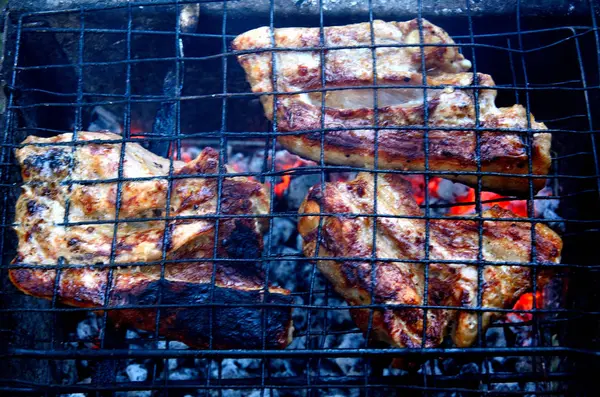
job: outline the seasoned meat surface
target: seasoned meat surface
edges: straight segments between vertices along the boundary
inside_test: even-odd
[[[239,307],[240,303],[290,303],[289,291],[272,286],[264,293],[265,281],[255,262],[262,250],[262,235],[267,225],[262,218],[243,217],[237,218],[231,215],[260,215],[268,212],[268,199],[263,185],[244,177],[222,177],[220,206],[217,213],[219,160],[216,150],[207,147],[191,162],[170,161],[146,150],[136,143],[126,143],[122,152],[121,136],[109,133],[78,132],[76,145],[71,147],[72,133],[49,138],[28,137],[16,154],[25,184],[16,205],[16,230],[19,243],[17,256],[12,264],[39,265],[45,268],[12,268],[9,273],[13,284],[26,294],[51,299],[56,285],[58,301],[73,306],[116,308],[125,305],[182,305],[172,309],[160,309],[159,334],[199,348],[208,347],[211,331],[214,348],[262,348],[262,314],[259,308]],[[291,341],[292,323],[290,309],[267,309],[266,348],[284,348]],[[125,324],[149,331],[155,331],[156,309],[109,310],[109,316],[118,324]],[[209,303],[214,302],[231,305],[215,307],[211,329],[211,308],[184,307],[191,304]],[[219,262],[211,261],[215,249],[218,258],[235,258],[243,261]],[[56,264],[80,266],[61,269],[56,281]],[[215,217],[221,215],[215,247]],[[122,181],[119,194],[119,176],[140,179]],[[210,284],[215,267],[215,288]],[[161,278],[161,264],[167,261]],[[123,154],[123,168],[118,169]]]
[[[373,245],[373,216],[360,216],[374,213],[374,175],[361,172],[354,181],[330,183],[313,187],[300,208],[299,230],[304,242],[304,255],[310,258],[316,255],[319,220],[319,213],[336,214],[323,217],[317,256],[346,259],[318,260],[318,267],[350,305],[389,304],[401,307],[374,310],[372,338],[399,347],[420,348],[424,331],[424,309],[417,307],[424,305],[425,264],[418,261],[426,259],[426,243],[430,262],[427,301],[428,305],[464,308],[478,307],[478,268],[474,265],[447,263],[435,263],[435,260],[514,262],[529,263],[531,252],[531,224],[527,222],[505,221],[501,218],[517,218],[514,214],[495,205],[483,214],[481,252],[479,248],[479,222],[475,220],[438,219],[429,221],[428,236],[426,232],[426,222],[411,193],[409,182],[396,175],[381,173],[377,180],[377,212],[374,250]],[[525,292],[531,288],[532,275],[529,266],[487,265],[482,268],[481,308],[509,308]],[[477,313],[465,310],[431,309],[427,311],[427,325],[425,331],[425,347],[437,347],[449,331],[455,344],[460,347],[469,346],[477,340]],[[559,263],[563,243],[558,235],[545,225],[535,224],[536,258],[539,263]],[[370,309],[353,309],[352,313],[356,323],[363,331],[367,329]],[[482,313],[483,331],[499,313],[492,311]],[[540,278],[547,278],[550,274],[540,271]],[[369,261],[374,253],[376,262]],[[372,287],[374,301],[370,301]]]
[[[373,40],[376,45],[402,45],[394,47],[362,48],[350,48],[371,45],[371,30],[368,23],[323,28],[324,47],[344,47],[325,50],[323,54],[325,66],[321,67],[320,28],[283,28],[274,30],[274,47],[288,50],[269,52],[273,46],[269,28],[265,27],[252,30],[236,37],[232,48],[245,52],[238,56],[253,91],[260,94],[266,116],[273,121],[274,107],[273,92],[278,92],[275,108],[278,130],[297,134],[281,134],[278,139],[287,149],[318,162],[323,141],[325,162],[333,164],[374,167],[375,136],[378,142],[378,164],[379,168],[425,170],[425,152],[424,127],[428,127],[428,143],[429,169],[440,171],[477,171],[477,138],[473,128],[481,127],[479,157],[482,171],[512,174],[529,174],[527,135],[513,130],[546,130],[545,125],[527,117],[525,109],[520,105],[503,108],[496,108],[494,82],[490,75],[468,73],[471,65],[458,50],[446,32],[426,20],[422,20],[424,44],[450,45],[445,47],[423,46],[427,90],[423,89],[422,55],[420,47],[419,25],[417,19],[406,22],[373,21]],[[551,134],[536,131],[532,136],[531,155],[535,189],[542,189],[550,166]],[[489,175],[482,178],[483,187],[489,190],[503,191],[523,194],[529,191],[528,178]],[[447,175],[446,177],[473,185],[478,182],[475,175]],[[372,89],[362,88],[374,85],[386,86],[377,90],[377,107]],[[322,81],[327,89],[324,100],[324,120],[322,120]],[[472,85],[491,87],[475,90],[468,87]],[[374,126],[385,127],[375,134]],[[372,65],[375,54],[376,76]],[[273,73],[273,57],[277,66]],[[274,73],[277,83],[273,84]]]

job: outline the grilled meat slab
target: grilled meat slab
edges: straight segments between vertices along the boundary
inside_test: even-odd
[[[193,347],[206,348],[212,328],[213,348],[262,348],[262,312],[260,308],[239,307],[239,304],[292,302],[288,290],[272,286],[264,293],[265,281],[255,262],[262,249],[262,235],[267,225],[262,219],[226,217],[219,220],[216,251],[219,258],[248,259],[243,262],[214,262],[216,224],[213,215],[217,215],[219,159],[215,150],[206,147],[195,160],[188,163],[173,161],[171,191],[168,198],[170,161],[146,150],[136,143],[125,143],[122,173],[123,178],[147,178],[140,180],[122,182],[121,196],[117,197],[121,143],[103,141],[120,141],[122,137],[109,133],[79,132],[76,146],[65,145],[73,142],[71,133],[49,138],[28,137],[16,154],[25,184],[16,205],[16,230],[19,243],[17,256],[12,263],[32,266],[10,269],[10,278],[16,287],[30,295],[51,299],[56,286],[58,301],[72,306],[91,307],[110,306],[109,316],[117,323],[155,331],[156,309],[113,309],[128,305],[181,305],[218,303],[233,305],[215,307],[211,321],[211,307],[174,307],[160,310],[159,333],[164,336],[182,341]],[[268,213],[268,197],[262,185],[245,177],[227,177],[222,180],[219,215],[258,215]],[[266,309],[266,348],[283,348],[290,342],[293,328],[290,308]],[[84,267],[111,263],[122,265],[109,272],[107,267]],[[61,269],[57,282],[55,265],[82,265]],[[162,278],[160,263],[163,259],[168,261]],[[214,290],[211,283],[214,265],[216,270]],[[121,198],[116,227],[116,203]],[[51,265],[36,270],[35,266]]]
[[[413,218],[423,216],[411,193],[409,182],[397,175],[380,174],[377,183],[377,215],[375,249],[373,249],[373,217],[360,216],[374,213],[374,176],[368,173],[361,173],[354,181],[330,183],[313,187],[300,208],[299,230],[304,241],[304,255],[310,258],[315,256],[319,216],[309,216],[305,214],[333,213],[337,215],[323,216],[318,257],[360,258],[358,260],[342,259],[321,260],[317,262],[318,267],[350,305],[393,304],[407,307],[375,309],[373,319],[373,339],[386,342],[397,347],[420,348],[424,331],[424,310],[415,306],[424,305],[425,264],[417,262],[404,263],[390,260],[421,260],[425,258],[426,231],[425,219]],[[501,220],[517,217],[511,212],[495,206],[483,214],[481,260],[500,262],[529,262],[531,251],[531,223]],[[429,264],[428,304],[468,309],[477,307],[478,271],[475,265],[439,263]],[[482,330],[486,329],[492,319],[500,315],[494,308],[509,308],[526,291],[531,288],[531,270],[525,266],[489,265],[482,268],[483,275],[481,307],[491,309],[482,314]],[[429,233],[428,240],[430,260],[479,260],[479,221],[457,220],[450,218],[441,220],[429,220]],[[433,309],[427,311],[427,323],[425,331],[425,347],[437,347],[450,330],[455,344],[460,347],[470,346],[477,340],[477,313],[469,310]],[[536,257],[540,263],[559,263],[563,243],[558,235],[545,225],[535,224]],[[352,314],[358,326],[364,331],[368,325],[370,309],[354,309]],[[540,271],[540,284],[550,274]],[[376,260],[373,269],[370,260],[374,251]],[[370,301],[372,287],[374,301]]]
[[[529,156],[524,133],[502,131],[502,129],[546,130],[545,124],[536,122],[532,115],[528,123],[525,109],[520,105],[503,108],[495,107],[496,93],[492,77],[488,75],[468,73],[471,63],[463,57],[445,31],[423,19],[423,44],[450,45],[445,47],[424,46],[424,63],[427,70],[427,110],[424,105],[423,75],[418,20],[405,22],[373,21],[373,38],[376,45],[401,46],[375,48],[376,77],[373,65],[373,52],[371,48],[350,48],[372,45],[370,23],[323,28],[324,47],[344,47],[324,50],[324,71],[321,64],[320,28],[280,28],[273,31],[275,48],[288,49],[274,52],[270,30],[266,27],[255,29],[238,36],[233,43],[233,49],[245,52],[237,57],[254,92],[260,94],[266,117],[271,120],[276,112],[279,131],[297,133],[279,135],[279,142],[289,150],[315,161],[319,161],[322,139],[326,163],[364,167],[374,167],[376,133],[372,126],[403,128],[378,130],[378,164],[379,168],[425,170],[424,127],[429,127],[428,142],[429,169],[437,171],[477,171],[475,126],[478,111],[479,126],[486,131],[480,133],[481,171],[514,174],[529,174]],[[533,174],[541,176],[534,180],[534,189],[542,189],[550,166],[550,133],[532,133],[531,156]],[[482,183],[487,190],[525,193],[530,190],[527,177],[483,176]],[[472,185],[478,183],[475,175],[446,175],[451,179]],[[328,89],[325,94],[324,129],[322,134],[322,88]],[[467,87],[473,84],[491,88],[478,89],[478,102],[473,90]],[[375,106],[373,89],[362,88],[375,85],[387,87],[377,89],[377,102]],[[273,82],[273,57],[275,61],[276,87]],[[274,111],[273,91],[279,93]]]

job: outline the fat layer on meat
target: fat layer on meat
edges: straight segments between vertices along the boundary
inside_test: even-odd
[[[79,132],[73,147],[73,134],[64,134],[49,138],[28,137],[16,152],[24,183],[16,205],[15,230],[18,236],[18,253],[12,264],[30,266],[10,268],[9,275],[14,285],[27,294],[49,299],[56,293],[59,302],[75,306],[109,308],[109,317],[118,323],[154,332],[157,310],[142,307],[159,304],[183,306],[160,310],[159,334],[199,348],[208,347],[211,332],[214,348],[263,348],[261,308],[239,307],[240,303],[290,303],[289,291],[271,285],[265,293],[265,283],[262,272],[255,263],[262,251],[262,235],[267,225],[263,218],[237,216],[268,213],[268,199],[263,185],[244,177],[222,177],[220,203],[218,196],[219,171],[226,173],[226,167],[219,168],[218,152],[210,148],[205,149],[191,162],[170,161],[146,150],[136,143],[126,143],[122,151],[121,136],[109,133]],[[267,309],[266,348],[283,348],[290,342],[293,328],[289,308]],[[215,308],[211,327],[211,307],[184,307],[211,302],[230,305]],[[235,263],[211,261],[216,251],[217,258],[230,258],[247,260]],[[128,305],[140,305],[140,309],[118,309]],[[55,266],[68,266],[60,271],[58,281]],[[222,215],[215,237],[217,215]],[[167,260],[162,275],[160,263]],[[105,264],[113,267],[89,266]],[[216,283],[212,287],[213,270]],[[118,182],[120,176],[128,180]]]
[[[399,305],[393,308],[374,309],[372,338],[398,347],[419,348],[424,337],[426,347],[438,347],[446,335],[451,332],[453,342],[460,347],[471,346],[477,339],[477,313],[468,309],[478,307],[478,266],[456,263],[435,263],[436,260],[499,262],[510,262],[517,265],[488,265],[482,267],[481,308],[490,309],[482,313],[482,330],[486,329],[492,319],[500,314],[492,309],[511,307],[522,294],[531,288],[531,267],[518,265],[530,263],[531,249],[531,223],[501,219],[516,218],[514,214],[497,206],[483,212],[481,250],[479,244],[479,220],[425,219],[412,194],[409,183],[398,175],[382,174],[377,178],[377,217],[374,218],[374,176],[368,173],[360,173],[354,181],[330,183],[313,187],[300,208],[299,232],[302,236],[304,256],[330,258],[317,261],[318,267],[350,305]],[[562,246],[561,238],[548,227],[538,223],[535,227],[535,258],[540,264],[559,263]],[[352,313],[356,323],[364,332],[368,326],[370,309],[353,309]],[[427,326],[424,328],[424,310],[419,307],[426,304],[434,306],[448,306],[462,309],[431,309],[427,311]],[[424,298],[425,273],[426,243],[429,265],[427,302]],[[317,254],[317,239],[320,216],[311,214],[333,214],[323,217]],[[540,270],[540,286],[551,275],[548,271]],[[430,225],[426,235],[426,221]],[[372,233],[375,226],[375,241]]]
[[[490,75],[468,73],[472,63],[465,59],[446,32],[426,20],[422,20],[424,48],[420,47],[419,23],[416,19],[406,22],[392,22],[374,21],[372,33],[368,23],[323,28],[323,46],[319,28],[275,28],[272,36],[269,27],[255,29],[238,36],[233,43],[233,48],[243,52],[237,57],[254,92],[260,94],[266,117],[273,121],[274,109],[273,93],[278,92],[275,109],[278,130],[284,133],[277,138],[288,150],[315,161],[320,160],[322,144],[326,163],[373,168],[375,160],[375,137],[378,143],[378,164],[379,168],[425,170],[425,144],[424,129],[428,130],[428,169],[438,171],[478,171],[478,158],[481,171],[522,175],[529,175],[528,133],[520,131],[530,131],[533,182],[534,189],[542,189],[550,166],[551,135],[543,132],[545,125],[534,120],[521,105],[499,108],[495,105],[494,81]],[[529,192],[529,178],[506,175],[487,175],[482,177],[482,184],[485,189],[523,194]],[[447,175],[448,178],[472,185],[477,183],[477,175]],[[475,127],[481,128],[478,156]],[[370,86],[385,86],[377,90],[377,102]],[[323,52],[324,68],[321,64],[321,46],[327,47]],[[425,81],[422,69],[422,60],[427,71]],[[485,87],[474,91],[471,84]],[[385,127],[376,133],[374,126]],[[374,51],[368,46],[379,45]],[[326,88],[324,99],[320,91]]]

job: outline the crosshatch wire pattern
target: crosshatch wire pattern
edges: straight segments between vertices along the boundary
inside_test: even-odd
[[[375,170],[326,165],[323,156],[325,121],[321,119],[321,156],[316,165],[282,171],[275,168],[275,161],[267,161],[268,154],[276,151],[276,136],[287,133],[278,131],[276,111],[270,129],[262,131],[233,131],[228,127],[232,101],[255,98],[247,86],[245,92],[230,92],[229,80],[237,53],[231,49],[231,39],[241,32],[228,22],[228,2],[201,2],[222,4],[220,32],[193,33],[182,31],[178,12],[172,30],[164,31],[135,29],[133,15],[137,7],[175,6],[177,10],[190,2],[135,2],[119,7],[127,18],[124,30],[89,26],[88,19],[102,10],[83,6],[75,10],[39,12],[18,15],[10,75],[6,75],[8,93],[0,163],[2,198],[2,258],[1,279],[6,277],[14,252],[10,237],[14,213],[14,202],[20,183],[13,153],[24,136],[34,134],[49,136],[60,133],[73,132],[75,143],[62,143],[72,149],[95,141],[77,142],[77,132],[85,130],[84,113],[93,106],[121,105],[123,139],[112,143],[140,142],[139,135],[147,142],[168,142],[173,148],[168,176],[137,179],[123,178],[123,163],[119,164],[118,178],[110,181],[75,181],[88,184],[117,183],[116,217],[110,262],[105,264],[64,264],[42,267],[20,263],[19,268],[36,267],[57,271],[54,294],[48,308],[10,307],[11,292],[4,283],[0,295],[5,303],[0,310],[2,315],[25,315],[30,312],[48,313],[55,325],[64,313],[103,311],[98,349],[74,349],[66,347],[65,339],[53,333],[48,341],[26,348],[15,336],[0,353],[0,360],[14,361],[29,359],[46,360],[88,359],[103,362],[132,358],[152,360],[155,374],[157,363],[169,358],[203,358],[218,366],[216,378],[208,369],[194,381],[180,382],[155,376],[152,381],[135,383],[115,382],[114,374],[93,376],[91,384],[59,385],[49,377],[31,382],[3,378],[0,390],[11,392],[38,390],[43,387],[54,392],[107,392],[137,390],[164,390],[175,395],[181,390],[223,391],[231,389],[290,392],[294,390],[310,393],[333,389],[348,389],[377,394],[377,390],[405,389],[425,393],[452,391],[459,393],[488,393],[492,383],[515,382],[535,382],[535,389],[520,394],[559,394],[563,391],[549,389],[547,383],[571,380],[573,368],[569,363],[553,373],[543,365],[555,356],[570,362],[598,354],[597,350],[561,343],[551,344],[543,337],[534,337],[528,347],[488,347],[481,330],[481,314],[489,310],[481,306],[481,288],[478,288],[478,307],[463,309],[478,313],[479,340],[476,346],[469,348],[446,347],[413,349],[376,348],[365,343],[356,349],[326,348],[327,337],[336,333],[359,333],[358,329],[340,331],[330,330],[328,311],[347,311],[347,305],[329,303],[333,293],[329,284],[323,289],[314,287],[318,272],[312,265],[308,292],[291,291],[298,300],[291,306],[306,317],[307,330],[296,330],[293,338],[306,337],[304,347],[283,350],[212,350],[212,327],[208,350],[178,350],[154,348],[131,350],[112,346],[107,318],[108,311],[123,308],[105,307],[78,308],[61,306],[57,297],[59,273],[67,268],[84,266],[109,269],[109,281],[116,267],[160,265],[162,281],[167,261],[165,243],[162,260],[151,263],[115,263],[116,233],[119,223],[140,220],[119,218],[123,182],[161,178],[168,180],[168,198],[174,181],[182,176],[173,175],[173,158],[181,158],[182,143],[190,139],[210,139],[219,150],[220,165],[228,162],[230,140],[254,139],[262,142],[265,160],[261,172],[239,172],[262,181],[272,181],[284,175],[318,174],[322,187],[332,172],[370,171],[378,173],[423,174],[426,187],[434,176],[464,173],[455,171],[430,171],[428,167],[428,108],[425,103],[425,124],[421,127],[386,127],[378,125],[378,110],[375,105],[375,135],[382,129],[421,129],[424,133],[425,171],[384,170],[377,167],[378,142],[375,138]],[[583,151],[568,153],[553,152],[552,194],[535,200],[561,200],[563,207],[574,197],[586,196],[596,205],[600,190],[600,177],[591,99],[598,87],[599,40],[594,5],[590,2],[589,26],[574,26],[529,30],[521,29],[520,2],[515,9],[516,30],[511,32],[478,34],[471,15],[471,3],[466,1],[465,35],[452,35],[467,59],[471,60],[474,72],[494,72],[478,68],[477,50],[493,49],[508,60],[513,74],[513,83],[500,82],[496,90],[514,94],[516,101],[525,104],[528,119],[534,102],[529,99],[540,92],[578,96],[581,105],[576,112],[548,121],[552,136],[585,141]],[[208,61],[220,62],[220,91],[212,93],[191,94],[176,92],[171,96],[133,93],[131,83],[136,65],[143,63],[171,63],[176,84],[184,90],[183,73],[185,63]],[[471,358],[477,362],[479,374],[472,374],[467,388],[460,382],[467,378],[437,374],[434,370],[401,376],[387,375],[378,367],[380,361],[403,356],[432,362],[440,357]],[[65,34],[77,49],[77,64],[44,64],[23,66],[20,62],[21,43],[28,34]],[[564,81],[559,78],[545,83],[532,83],[528,77],[527,56],[555,46],[567,48],[580,73],[574,80]],[[42,90],[23,84],[28,72],[74,67],[76,74],[76,93],[44,93],[60,98],[52,103],[23,101],[27,96]],[[159,136],[148,131],[132,133],[132,108],[141,104],[167,102],[175,107],[175,135]],[[599,220],[592,218],[543,219],[535,215],[531,148],[528,144],[529,171],[521,176],[529,181],[527,216],[504,221],[562,224],[565,249],[583,233],[593,232]],[[557,308],[537,308],[535,298],[531,310],[493,309],[497,312],[530,313],[532,321],[510,326],[532,327],[534,335],[540,335],[547,322],[565,323],[576,317],[593,318],[598,313],[571,305]],[[474,88],[477,123],[474,128],[458,128],[477,132],[477,150],[477,182],[475,201],[451,205],[475,205],[476,215],[455,218],[478,221],[480,254],[476,262],[435,259],[435,263],[468,263],[478,265],[478,282],[482,284],[482,207],[489,202],[480,198],[482,176],[504,174],[482,172],[479,157],[479,131],[486,131],[479,123],[478,85],[476,77],[473,86],[454,88]],[[212,131],[183,131],[181,120],[183,103],[215,98],[220,103],[219,128]],[[74,115],[72,131],[25,127],[19,117],[22,112],[48,106],[71,109]],[[98,33],[123,35],[125,42],[125,59],[114,61],[86,61],[86,38]],[[125,69],[123,94],[84,91],[87,68],[116,66]],[[138,58],[132,49],[133,36],[172,37],[174,52],[170,57]],[[276,266],[282,256],[272,251],[272,233],[276,218],[298,216],[294,211],[277,211],[274,183],[270,183],[269,232],[266,236],[266,251],[260,261],[266,269],[268,284],[269,266]],[[223,379],[221,364],[224,358],[254,358],[260,361],[259,377],[247,379]],[[363,373],[337,377],[319,375],[322,360],[347,357],[363,359]],[[491,373],[485,369],[493,357],[526,356],[532,359],[530,370],[519,373]],[[220,52],[200,57],[186,56],[180,43],[184,40],[220,40]],[[425,264],[425,298],[428,290],[429,220],[444,218],[434,214],[429,194],[425,188],[423,205],[426,239],[424,260],[395,260]],[[305,372],[289,378],[271,377],[270,366],[273,359],[298,359],[305,365]],[[29,25],[28,21],[58,14],[78,19],[79,29]],[[537,291],[538,264],[533,251],[528,263],[485,262],[486,265],[531,266],[533,293]],[[594,268],[593,263],[571,262],[566,258],[555,269],[587,271]],[[156,331],[150,337],[156,341],[165,340],[157,333],[162,309],[175,306],[162,304],[160,292],[156,304],[144,307],[156,308]],[[372,49],[374,83],[364,89],[394,87],[378,85],[376,63],[374,35],[371,28],[371,46],[358,47]],[[525,44],[529,36],[560,37],[548,44],[527,48]],[[593,66],[586,65],[581,47],[583,40],[593,40]],[[441,88],[427,85],[425,57],[421,56],[423,84],[413,88],[422,90],[426,102],[428,90]],[[322,29],[319,37],[322,46],[293,51],[318,51],[323,66],[327,49]],[[220,220],[232,216],[220,213],[220,199],[215,214],[204,217],[214,219],[217,232]],[[278,25],[273,0],[267,22],[272,31]],[[276,82],[277,52],[286,48],[270,48],[273,65],[272,81]],[[189,175],[217,179],[220,194],[225,173]],[[222,303],[184,304],[175,307],[227,307]],[[235,262],[235,259],[217,257],[217,241],[215,237],[213,263]],[[327,10],[320,4],[318,26],[326,27]],[[374,248],[371,256],[346,260],[370,261],[373,270],[378,260]],[[529,124],[527,130],[516,130],[527,143],[535,131]],[[152,219],[167,223],[178,218],[170,216],[168,205],[163,215]],[[418,2],[420,38],[423,43],[422,5]],[[307,260],[300,254],[284,258],[297,264]],[[375,194],[374,213],[356,215],[372,217],[389,216],[377,213],[377,199]],[[302,92],[323,92],[327,81],[321,68],[321,89]],[[423,310],[457,308],[419,304]],[[311,316],[323,321],[319,329],[312,329]],[[565,162],[577,164],[580,158],[585,167],[560,167]],[[377,17],[371,10],[364,18],[372,24]],[[364,307],[375,309],[395,306],[374,304]],[[488,38],[506,45],[482,44]],[[251,306],[267,309],[274,304],[262,303]],[[1,332],[11,336],[11,330],[0,325]],[[427,47],[439,44],[420,44],[421,55]],[[321,113],[326,109],[324,94],[321,98]],[[71,225],[67,209],[64,224]],[[562,182],[572,190],[557,188]],[[557,315],[541,321],[543,314]],[[373,226],[373,248],[376,244],[376,234]],[[532,242],[537,237],[532,226]],[[374,89],[374,104],[379,90]],[[121,151],[121,163],[124,157],[124,144]],[[276,104],[278,92],[272,92]],[[106,303],[110,291],[104,291]],[[319,213],[324,217],[337,214]]]

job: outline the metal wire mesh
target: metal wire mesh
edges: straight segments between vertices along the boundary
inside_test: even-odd
[[[382,395],[400,390],[426,394],[489,394],[505,392],[496,385],[515,383],[534,385],[513,394],[559,394],[578,389],[577,370],[600,355],[595,339],[598,310],[594,304],[592,284],[599,266],[592,252],[599,225],[600,172],[597,154],[596,134],[599,79],[600,42],[597,24],[597,8],[592,1],[583,24],[525,28],[518,1],[513,14],[500,17],[512,20],[515,28],[489,31],[472,10],[473,3],[465,1],[464,17],[451,23],[459,33],[453,34],[458,46],[473,65],[473,72],[496,72],[493,62],[507,66],[496,88],[504,96],[525,106],[529,128],[506,131],[520,134],[529,143],[535,133],[530,120],[531,109],[547,118],[554,144],[553,173],[547,177],[554,188],[551,196],[536,196],[530,143],[528,171],[518,177],[528,179],[527,216],[501,220],[559,225],[565,244],[564,262],[551,266],[568,276],[570,287],[577,289],[563,307],[538,308],[534,298],[532,310],[497,309],[493,312],[530,314],[532,320],[511,327],[531,327],[533,336],[531,346],[489,346],[481,327],[481,315],[492,310],[482,307],[482,287],[478,288],[477,307],[465,309],[478,314],[478,344],[472,348],[425,347],[425,334],[421,349],[369,346],[374,310],[398,306],[378,304],[364,305],[372,311],[363,345],[349,348],[327,346],[331,337],[362,333],[357,329],[336,329],[329,314],[348,310],[348,306],[336,300],[330,286],[319,287],[317,267],[311,264],[307,291],[292,291],[294,318],[305,318],[305,329],[297,329],[293,337],[305,342],[284,350],[268,350],[264,325],[261,350],[219,350],[213,348],[214,308],[234,306],[215,302],[201,303],[164,304],[160,290],[155,304],[143,307],[156,309],[154,334],[146,336],[155,345],[134,350],[116,341],[107,316],[110,311],[142,308],[138,305],[116,307],[62,307],[58,291],[61,271],[79,267],[109,269],[108,286],[116,268],[161,265],[160,281],[164,281],[166,265],[191,259],[167,259],[165,232],[161,260],[153,262],[116,263],[117,227],[125,222],[162,221],[165,225],[182,218],[171,215],[168,205],[161,216],[141,219],[120,218],[123,183],[159,179],[168,181],[167,204],[170,200],[174,181],[184,178],[216,178],[219,198],[226,173],[174,175],[174,159],[182,159],[182,144],[197,139],[218,147],[220,166],[229,162],[231,141],[261,141],[265,156],[261,171],[238,174],[269,182],[270,208],[265,217],[270,225],[263,256],[258,260],[265,268],[267,291],[273,269],[285,260],[299,267],[307,261],[300,253],[286,256],[275,250],[273,232],[277,218],[297,218],[296,211],[278,210],[274,181],[281,176],[317,175],[323,187],[332,172],[363,172],[423,175],[425,187],[434,176],[465,174],[478,176],[474,201],[447,205],[475,205],[475,215],[454,218],[478,222],[479,252],[477,261],[429,259],[430,220],[445,219],[435,213],[428,190],[424,189],[423,217],[398,216],[425,220],[425,258],[419,260],[384,258],[386,262],[420,263],[425,265],[424,303],[428,301],[429,263],[477,264],[479,286],[483,285],[483,206],[509,199],[482,200],[482,177],[516,175],[481,171],[480,133],[491,129],[479,125],[479,82],[453,88],[474,90],[476,123],[473,128],[459,127],[460,131],[475,131],[477,171],[467,172],[429,170],[427,90],[441,89],[427,84],[424,50],[437,44],[423,44],[423,0],[417,3],[420,38],[422,84],[412,87],[423,91],[425,123],[420,127],[392,127],[379,125],[378,107],[374,106],[375,169],[327,165],[324,156],[325,119],[316,132],[320,133],[321,156],[316,165],[281,171],[270,158],[277,151],[277,136],[299,134],[279,131],[276,111],[269,127],[251,132],[239,127],[236,112],[256,97],[245,85],[240,90],[239,80],[244,82],[234,58],[242,52],[231,50],[231,40],[244,30],[237,19],[232,23],[228,11],[231,2],[208,1],[219,21],[192,33],[181,28],[181,9],[192,1],[133,2],[107,7],[83,5],[75,9],[10,14],[7,28],[15,40],[6,44],[7,94],[0,164],[0,187],[3,199],[0,279],[1,317],[9,326],[0,325],[6,343],[0,349],[0,361],[16,368],[36,362],[83,360],[96,363],[89,383],[60,384],[49,370],[29,376],[22,368],[19,377],[0,379],[0,392],[53,394],[82,392],[99,395],[132,391],[154,391],[169,395],[241,393],[309,395],[347,393]],[[117,179],[105,180],[68,180],[69,184],[113,183],[117,186],[115,221],[70,222],[67,202],[63,227],[108,223],[115,226],[109,263],[58,263],[54,265],[11,264],[16,249],[13,233],[14,204],[20,185],[14,151],[26,134],[51,135],[67,132],[75,134],[70,150],[96,141],[77,141],[77,133],[84,130],[90,109],[100,106],[113,107],[122,114],[122,140],[101,143],[140,143],[168,144],[171,149],[169,173],[166,177],[124,178],[123,165],[126,145],[122,145]],[[163,310],[184,307],[211,308],[209,348],[176,350],[160,344],[159,326]],[[425,171],[389,170],[378,167],[378,132],[387,129],[424,131]],[[49,305],[27,303],[6,280],[9,268],[49,269],[57,272],[53,297]],[[25,40],[46,35],[60,35],[62,44],[74,55],[73,62],[28,64],[23,52],[28,50]],[[66,317],[101,311],[98,348],[83,348],[61,333]],[[134,132],[133,117],[138,107],[166,104],[173,105],[175,120],[172,134],[162,135],[143,130]],[[170,65],[178,91],[169,95],[135,91],[132,82],[142,80],[136,68],[140,65]],[[116,35],[123,44],[122,59],[88,60],[93,35]],[[139,7],[174,11],[170,29],[135,27]],[[122,360],[150,361],[153,373],[147,381],[133,382],[117,378],[117,368]],[[112,68],[123,68],[123,92],[86,91],[86,79],[97,73],[109,80]],[[218,103],[219,114],[213,112],[205,129],[198,123],[182,126],[185,105],[205,102]],[[71,131],[28,122],[33,111],[38,119],[47,108],[73,112]],[[215,91],[187,89],[183,79],[184,69],[206,61],[214,79],[203,81]],[[260,365],[255,377],[239,378],[222,376],[224,359],[256,359]],[[165,359],[202,360],[200,374],[189,380],[172,379]],[[320,28],[320,46],[292,50],[318,52],[323,66],[327,51],[345,48],[326,46],[323,27],[328,26],[327,2],[318,1],[318,17],[309,23]],[[287,48],[275,47],[274,28],[280,26],[274,0],[269,1],[269,14],[256,17],[271,28],[272,86],[277,87],[277,52]],[[338,376],[321,373],[324,360],[361,359],[362,371]],[[377,83],[376,48],[373,25],[375,0],[368,0],[368,14],[359,16],[371,24],[371,44],[359,48],[371,49],[374,75],[372,85],[375,105],[379,89],[395,87]],[[73,81],[64,81],[64,90],[55,92],[35,86],[46,73],[63,69],[76,72]],[[528,357],[529,367],[516,372],[493,372],[488,369],[497,357]],[[385,368],[390,359],[403,356],[426,363],[419,373],[396,374]],[[477,370],[472,373],[439,374],[434,367],[445,359],[476,362]],[[35,329],[16,332],[15,322],[32,313],[50,324],[47,335],[36,335]],[[561,218],[545,219],[535,213],[534,201],[560,200]],[[488,265],[530,266],[534,296],[537,291],[537,273],[540,268],[533,243],[529,262],[484,262]],[[286,377],[272,375],[273,360],[294,361],[304,369]],[[173,54],[140,57],[139,41],[151,44],[155,39]],[[218,199],[215,214],[184,218],[214,220],[216,237],[223,218],[259,216],[223,214]],[[371,256],[342,259],[371,262],[371,280],[375,280],[377,225],[373,222]],[[98,14],[112,10],[126,22],[119,28],[102,26]],[[561,71],[541,70],[546,51],[553,56],[562,54]],[[209,41],[216,52],[190,56],[182,49]],[[212,284],[214,290],[217,264],[243,261],[219,257],[217,237],[214,242]],[[416,307],[424,310],[425,331],[428,310],[458,308],[438,305],[400,305],[404,308]],[[376,195],[372,214],[344,214],[372,218],[395,216],[379,213]],[[348,89],[326,87],[325,71],[321,68],[321,87],[305,93]],[[550,341],[542,334],[549,328],[560,329],[560,341]],[[264,311],[278,305],[265,302],[246,304]],[[65,26],[47,25],[39,22],[56,16]],[[321,114],[325,114],[325,95],[321,95]],[[317,256],[318,248],[311,262],[330,258]],[[531,228],[531,241],[536,242],[535,227]],[[109,302],[109,288],[104,291],[104,302]],[[272,92],[276,108],[279,92]],[[336,214],[320,212],[321,219]],[[435,130],[457,130],[437,126]],[[588,329],[583,338],[580,326]]]

